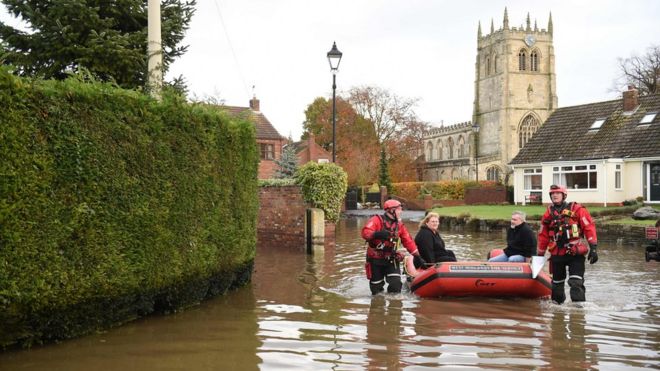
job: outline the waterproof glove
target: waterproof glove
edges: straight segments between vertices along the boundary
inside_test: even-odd
[[[589,244],[590,248],[587,258],[590,264],[594,264],[595,263],[598,261],[597,246],[596,244]]]
[[[421,256],[422,255],[418,255],[416,256],[417,258],[419,263],[421,263],[421,266],[425,268],[426,267],[430,264],[426,262]]]
[[[374,232],[373,237],[375,239],[381,240],[385,240],[389,239],[390,235],[389,231],[385,230],[382,230]]]

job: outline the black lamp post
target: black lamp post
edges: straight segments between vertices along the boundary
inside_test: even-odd
[[[342,57],[342,53],[338,50],[336,46],[336,42],[333,42],[332,49],[327,53],[327,57],[330,65],[333,76],[333,83],[332,87],[333,91],[333,95],[332,100],[333,100],[332,123],[332,160],[334,164],[336,161],[336,102],[335,98],[336,86],[336,74]]]
[[[474,155],[475,153],[475,179],[477,183],[478,181],[478,150],[479,136],[478,138],[480,127],[479,125],[476,121],[472,126],[472,131],[474,132],[475,138],[474,143],[475,141]]]

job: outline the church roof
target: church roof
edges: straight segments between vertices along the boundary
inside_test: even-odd
[[[547,162],[588,160],[610,158],[639,158],[660,156],[660,94],[639,97],[637,108],[629,112],[624,112],[621,99],[569,107],[558,108],[538,130],[509,164],[514,165]],[[658,113],[649,123],[640,123],[643,118],[649,119],[652,113]],[[599,128],[594,128],[597,120],[604,120]]]
[[[256,139],[273,140],[279,140],[283,138],[268,120],[265,115],[258,111],[253,111],[250,107],[227,106],[220,106],[220,108],[225,110],[234,116],[246,115],[250,115],[250,120],[254,122],[256,126]]]

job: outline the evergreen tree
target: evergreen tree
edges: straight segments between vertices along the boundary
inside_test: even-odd
[[[275,177],[279,179],[293,178],[296,171],[298,167],[298,158],[293,147],[290,143],[283,148],[282,156],[280,160],[275,160],[276,165],[280,168],[276,169]]]
[[[0,0],[11,14],[25,22],[30,32],[21,31],[0,21],[0,38],[3,42],[1,63],[16,66],[16,74],[52,79],[65,79],[69,74],[82,68],[87,70],[96,78],[102,81],[115,81],[120,87],[133,88],[145,86],[148,77],[147,64],[147,0],[118,0],[114,1],[98,0]],[[186,53],[187,46],[180,46],[194,12],[195,0],[161,0],[163,59],[163,76],[174,59]],[[182,80],[175,81],[175,86]]]
[[[379,182],[380,186],[384,186],[387,187],[388,194],[392,192],[392,185],[389,173],[388,164],[385,148],[384,146],[381,146],[381,150],[379,168]]]

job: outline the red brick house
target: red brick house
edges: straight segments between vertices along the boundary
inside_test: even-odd
[[[311,161],[319,163],[326,163],[331,162],[332,155],[322,147],[316,143],[313,134],[309,133],[307,139],[289,144],[294,147],[294,150],[298,158],[298,164],[303,165]]]
[[[264,179],[273,178],[277,167],[275,160],[281,159],[283,146],[286,142],[286,138],[282,137],[268,120],[264,114],[260,112],[260,107],[259,100],[254,96],[249,102],[249,107],[223,106],[231,115],[240,115],[249,112],[256,126],[256,138],[258,149],[260,152],[260,161],[258,173],[258,179]]]

